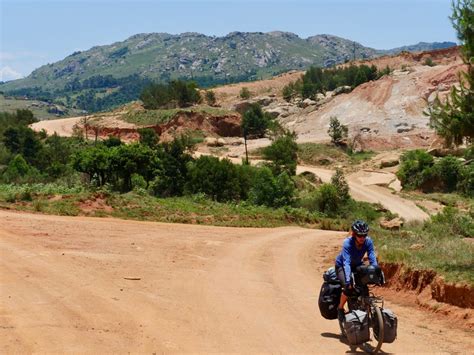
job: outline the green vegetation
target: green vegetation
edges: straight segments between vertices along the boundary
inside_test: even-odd
[[[435,191],[442,192],[452,192],[457,191],[471,197],[474,197],[474,163],[464,164],[457,157],[447,156],[436,160],[424,150],[412,150],[404,153],[401,157],[401,165],[397,175],[405,189],[420,189],[424,192],[431,192]]]
[[[242,88],[239,93],[240,98],[245,99],[249,99],[251,97],[251,93],[247,87],[242,87]]]
[[[159,109],[153,110],[130,111],[121,117],[121,120],[141,126],[156,125],[166,123],[176,116],[181,112],[190,113],[194,112],[216,116],[224,116],[236,113],[223,109],[200,105],[195,107],[187,108]]]
[[[296,97],[315,99],[317,93],[324,93],[335,89],[342,86],[349,86],[353,88],[368,81],[375,80],[386,74],[386,71],[378,71],[374,64],[370,67],[366,65],[354,66],[356,65],[350,65],[345,67],[329,69],[323,69],[316,67],[310,67],[301,78],[296,81],[291,83],[284,87],[282,93],[285,100],[289,101]]]
[[[271,162],[269,166],[275,175],[279,175],[285,171],[289,176],[293,176],[296,174],[298,146],[296,142],[296,134],[290,132],[286,132],[274,140],[271,145],[262,149],[263,158]]]
[[[46,119],[51,119],[60,117],[77,116],[81,115],[82,111],[78,109],[66,108],[61,104],[58,108],[58,106],[48,102],[41,101],[30,99],[26,99],[22,97],[7,97],[0,93],[0,109],[11,114],[15,114],[17,110],[30,110],[39,120]]]
[[[359,152],[355,153],[350,150],[346,150],[340,147],[332,145],[313,143],[304,143],[298,145],[298,158],[302,163],[310,165],[330,165],[336,162],[338,163],[351,164],[357,164],[362,161],[370,159],[375,153],[370,151],[368,152]]]
[[[153,83],[146,86],[141,93],[140,97],[146,109],[173,108],[180,108],[187,107],[200,102],[202,99],[198,90],[197,89],[197,84],[193,82],[186,82],[178,80],[174,80],[166,85]]]
[[[466,144],[472,144],[474,137],[474,2],[471,0],[457,0],[453,5],[453,13],[451,20],[462,45],[462,58],[467,67],[467,72],[459,74],[460,87],[452,86],[450,95],[443,105],[438,96],[433,104],[429,109],[427,113],[430,117],[430,123],[439,135],[445,139],[446,146]]]
[[[463,211],[448,207],[444,211],[433,217],[422,225],[408,227],[396,232],[390,232],[383,230],[376,230],[373,234],[379,255],[383,261],[401,263],[418,270],[431,269],[444,276],[448,282],[464,282],[474,286],[474,266],[472,262],[474,255],[474,243],[470,240],[474,235],[474,209],[472,208],[468,211]]]
[[[216,104],[216,99],[215,92],[211,90],[206,90],[205,94],[205,98],[206,102],[209,106],[215,106]]]
[[[333,116],[331,117],[330,118],[330,123],[329,128],[327,132],[331,139],[331,142],[336,145],[339,145],[347,138],[348,134],[348,127],[345,125],[341,124],[337,118],[337,117]]]
[[[270,126],[273,119],[270,115],[262,110],[261,106],[257,103],[252,103],[243,114],[241,126],[245,137],[253,137],[260,138],[264,136],[267,130]]]

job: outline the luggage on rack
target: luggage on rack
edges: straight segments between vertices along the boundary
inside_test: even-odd
[[[340,297],[342,292],[342,288],[336,274],[334,267],[330,267],[323,275],[324,281],[321,288],[318,301],[318,305],[320,310],[321,315],[326,319],[337,319],[337,308],[340,301]]]
[[[384,330],[383,343],[390,343],[394,342],[397,336],[397,329],[398,323],[396,315],[389,309],[381,309],[383,320],[384,326]],[[374,329],[374,335],[377,340],[379,340],[379,333],[378,324],[375,324]]]
[[[337,319],[337,309],[339,304],[342,291],[341,285],[336,283],[332,283],[324,282],[321,287],[318,301],[318,305],[320,310],[321,315],[326,319]]]
[[[369,341],[370,337],[369,328],[368,316],[366,312],[359,310],[355,310],[346,314],[345,319],[344,326],[344,330],[348,341],[350,345],[358,345],[363,343]]]

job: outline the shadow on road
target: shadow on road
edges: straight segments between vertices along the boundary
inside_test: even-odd
[[[370,349],[368,349],[364,350],[363,345],[359,348],[359,346],[354,346],[349,344],[346,338],[340,334],[331,333],[327,332],[323,332],[325,333],[321,333],[321,336],[328,338],[338,339],[340,342],[348,346],[349,348],[346,352],[346,354],[366,354],[370,353]],[[387,353],[382,350],[379,350],[378,354],[385,354],[389,355],[391,353]]]

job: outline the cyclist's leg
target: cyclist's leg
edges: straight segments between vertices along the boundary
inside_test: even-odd
[[[345,277],[344,268],[342,267],[337,267],[336,265],[336,272],[339,282],[340,282],[342,287],[342,291],[338,308],[338,318],[339,322],[343,322],[345,319],[345,314],[344,307],[347,301],[347,297],[346,292],[347,292],[345,284]]]

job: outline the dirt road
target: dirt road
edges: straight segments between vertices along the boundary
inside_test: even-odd
[[[350,194],[355,200],[373,203],[379,203],[389,210],[397,214],[408,222],[413,221],[423,221],[429,218],[429,215],[418,207],[414,202],[404,199],[399,196],[392,193],[388,188],[370,184],[366,184],[361,177],[348,175],[347,179],[350,189]],[[324,182],[329,182],[335,171],[321,168],[306,166],[297,166],[297,173],[300,173],[304,171],[309,171],[314,173]]]
[[[265,352],[346,353],[350,348],[340,340],[336,321],[323,320],[317,310],[317,295],[321,281],[321,272],[333,263],[333,257],[343,238],[342,233],[294,228],[265,229],[212,227],[103,219],[35,215],[0,211],[1,224],[0,229],[0,353],[27,352],[53,353],[76,352],[104,353],[145,352],[229,352],[248,353]],[[474,344],[468,333],[455,330],[452,325],[414,308],[397,305],[395,297],[387,302],[399,317],[399,336],[396,342],[382,347],[387,352],[406,353],[467,352]]]

